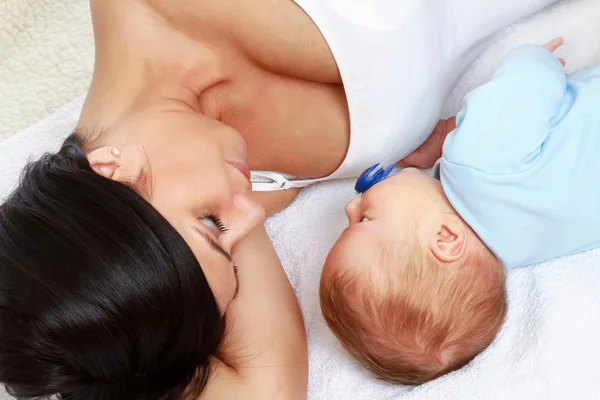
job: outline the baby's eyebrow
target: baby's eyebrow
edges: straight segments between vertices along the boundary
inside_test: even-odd
[[[195,226],[194,225],[194,229],[207,241],[211,248],[224,256],[228,261],[228,262],[232,262],[232,256],[224,249],[222,247],[210,234],[202,230]]]

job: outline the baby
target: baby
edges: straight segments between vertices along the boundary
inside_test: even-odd
[[[456,118],[456,128],[445,139],[441,158],[433,169],[437,179],[415,169],[406,169],[376,185],[345,206],[350,225],[343,233],[328,256],[321,278],[320,297],[323,314],[329,326],[347,350],[378,378],[400,384],[421,384],[464,366],[492,342],[503,322],[507,309],[504,268],[516,268],[583,251],[600,246],[600,64],[566,77],[563,60],[555,58],[552,52],[562,45],[562,38],[543,46],[521,46],[506,56],[491,81],[466,95],[463,109]]]

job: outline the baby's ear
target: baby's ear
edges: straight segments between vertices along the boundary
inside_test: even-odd
[[[432,239],[429,246],[430,250],[439,261],[446,263],[450,263],[458,260],[462,258],[466,250],[467,244],[467,229],[463,221],[458,218],[453,217],[444,222],[439,228],[437,232]]]

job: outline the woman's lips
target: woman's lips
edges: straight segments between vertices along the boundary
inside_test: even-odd
[[[247,179],[249,182],[251,179],[251,173],[250,169],[247,165],[246,163],[238,161],[226,161],[235,168],[239,170]]]

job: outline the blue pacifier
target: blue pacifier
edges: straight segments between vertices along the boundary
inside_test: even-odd
[[[357,193],[361,194],[365,192],[373,186],[378,183],[382,181],[388,177],[394,168],[394,164],[386,168],[384,168],[379,162],[363,172],[356,182],[355,189]]]

